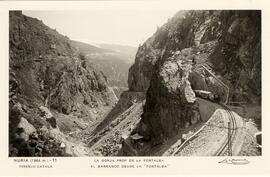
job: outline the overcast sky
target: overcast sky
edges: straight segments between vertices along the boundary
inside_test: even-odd
[[[175,7],[169,7],[163,8],[159,6],[144,6],[139,10],[137,6],[125,8],[114,8],[116,7],[108,8],[93,7],[87,10],[67,11],[22,11],[25,15],[37,18],[43,21],[45,24],[72,39],[90,43],[109,43],[136,46],[142,43],[156,31],[157,27],[167,22],[168,18],[173,16],[179,9]]]

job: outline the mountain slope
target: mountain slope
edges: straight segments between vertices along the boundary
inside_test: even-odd
[[[63,152],[66,148],[59,146],[64,142],[68,142],[64,133],[84,129],[98,120],[103,118],[104,114],[114,105],[117,99],[111,88],[109,88],[106,78],[103,73],[95,69],[76,49],[72,47],[71,41],[66,37],[51,29],[38,20],[24,15],[19,11],[10,11],[10,32],[9,36],[10,48],[10,83],[9,98],[10,115],[9,119],[11,156],[34,156],[38,155],[53,156],[58,154],[56,152],[46,153],[48,150],[44,149],[44,142],[40,144],[36,139],[31,138],[33,135],[47,138],[51,134],[56,135],[57,142],[55,146]],[[31,146],[31,141],[35,141],[35,145]],[[21,144],[28,147],[22,149]],[[27,131],[30,126],[32,131]]]
[[[97,47],[93,45],[88,44],[83,42],[73,40],[71,41],[75,48],[77,48],[77,50],[81,50],[79,51],[85,54],[85,55],[89,54],[89,55],[97,53],[106,53],[113,52],[112,50],[108,50],[104,48]]]
[[[139,134],[143,138],[139,142],[144,145],[141,149],[137,147],[138,152],[147,155],[146,151],[150,152],[152,148],[165,142],[180,133],[181,135],[181,130],[201,120],[199,108],[195,93],[209,92],[213,94],[213,99],[221,103],[234,102],[246,102],[260,105],[261,97],[261,11],[247,11],[243,10],[241,11],[180,11],[164,25],[138,49],[135,60],[135,64],[130,68],[128,82],[130,91],[146,92],[146,101],[140,123],[138,124],[138,128],[133,131],[134,136]],[[132,139],[132,134],[128,139]]]
[[[127,62],[131,63],[133,62],[137,51],[137,47],[136,47],[125,45],[111,44],[99,43],[98,45],[102,48],[106,49],[111,50],[120,54],[124,57],[122,58],[128,61]]]
[[[119,99],[121,92],[127,90],[127,86],[128,70],[131,65],[135,55],[137,48],[135,47],[118,45],[114,44],[99,44],[98,43],[99,47],[93,46],[93,45],[76,41],[72,41],[73,46],[79,50],[80,52],[84,54],[86,59],[106,75],[109,84],[115,91]]]

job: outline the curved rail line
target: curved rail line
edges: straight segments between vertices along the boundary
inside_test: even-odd
[[[229,150],[229,146],[231,146],[230,148],[231,152],[232,153],[228,152],[229,155],[233,155],[232,146],[233,140],[235,136],[236,132],[236,122],[234,114],[231,112],[230,108],[229,108],[225,105],[221,104],[221,105],[228,114],[229,116],[229,120],[231,123],[229,128],[228,126],[229,135],[228,139],[230,138],[231,145],[230,143],[229,145],[229,141],[225,141],[225,143],[221,146],[216,155],[219,156],[223,155],[226,151],[227,150]]]
[[[235,136],[236,131],[237,127],[236,126],[236,122],[234,114],[231,112],[230,108],[229,108],[224,104],[220,104],[224,109],[227,113],[229,117],[229,121],[231,122],[231,127],[227,127],[228,131],[231,130],[230,133],[230,138],[229,136],[231,142],[232,142]],[[207,124],[207,122],[204,126],[189,138],[181,144],[181,146],[175,150],[173,154],[171,155],[173,156],[179,152],[180,150],[180,149],[184,148],[187,144],[189,142],[195,138],[204,128]],[[224,154],[225,151],[226,153],[227,148],[225,147],[229,147],[228,141],[229,140],[225,141],[219,149],[216,154],[216,156],[220,156]]]
[[[212,67],[205,63],[201,63],[197,66],[200,67],[201,67],[205,70],[218,81],[221,85],[225,87],[227,91],[226,100],[225,99],[224,103],[220,103],[220,104],[228,114],[229,116],[229,120],[231,123],[231,127],[229,127],[227,128],[229,132],[228,135],[230,139],[231,144],[228,143],[229,141],[224,142],[224,143],[220,148],[216,154],[218,156],[222,155],[225,151],[226,153],[226,148],[227,146],[229,151],[229,146],[231,146],[230,149],[231,153],[229,154],[232,155],[232,140],[234,139],[236,130],[236,122],[234,114],[231,111],[226,105],[227,104],[229,99],[230,89],[227,85],[218,78],[215,75],[210,69],[212,69]],[[186,146],[188,142],[192,140],[203,130],[206,125],[205,125],[194,134],[180,145],[180,147],[171,155],[173,156],[179,152],[180,150],[181,149]],[[207,123],[209,121],[208,119]]]

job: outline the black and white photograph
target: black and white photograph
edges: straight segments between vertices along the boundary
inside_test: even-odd
[[[0,176],[154,176],[197,176],[217,175],[221,176],[258,175],[270,175],[270,144],[269,140],[270,130],[269,91],[270,85],[269,69],[270,24],[270,4],[265,0],[199,0],[92,0],[26,1],[6,0],[0,2],[0,61],[0,109]]]
[[[251,9],[185,10],[176,7],[169,10],[159,9],[151,11],[136,9],[132,10],[118,9],[105,10],[101,9],[91,10],[61,10],[57,11],[39,10],[9,10],[9,80],[8,147],[9,157],[74,157],[153,156],[262,156],[262,140],[262,47],[261,43],[262,35],[261,10]]]

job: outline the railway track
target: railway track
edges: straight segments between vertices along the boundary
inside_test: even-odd
[[[223,126],[228,130],[227,140],[225,141],[224,142],[217,151],[215,155],[217,156],[221,156],[225,154],[228,150],[228,155],[231,156],[233,155],[232,148],[232,143],[234,139],[236,132],[237,126],[235,117],[231,110],[224,104],[220,104],[222,107],[226,112],[228,116],[229,120],[228,120],[230,123],[230,127]],[[195,137],[196,138],[198,134],[202,131],[207,124],[207,123],[199,130],[187,140],[178,148],[177,149],[172,155],[173,156],[176,154],[188,144],[188,142],[192,141]]]
[[[228,150],[228,155],[231,156],[233,155],[232,144],[235,137],[237,127],[236,120],[234,115],[228,106],[226,105],[228,102],[230,90],[228,86],[219,79],[216,76],[212,71],[213,71],[212,67],[205,63],[202,63],[197,66],[200,67],[201,67],[217,80],[227,91],[227,93],[226,100],[222,103],[218,104],[227,112],[229,120],[228,121],[228,125],[227,129],[225,124],[224,126],[228,132],[227,139],[217,151],[216,156],[219,156],[224,155]],[[179,151],[185,147],[187,143],[191,141],[203,130],[205,126],[204,126],[199,130],[187,140],[172,154],[173,156],[179,152]]]
[[[222,104],[221,105],[227,113],[229,116],[229,121],[227,129],[228,129],[228,140],[223,143],[223,144],[217,152],[217,154],[215,155],[219,156],[224,155],[228,150],[228,155],[231,156],[233,155],[232,146],[233,141],[236,133],[236,126],[237,126],[235,117],[231,110],[226,105]]]

